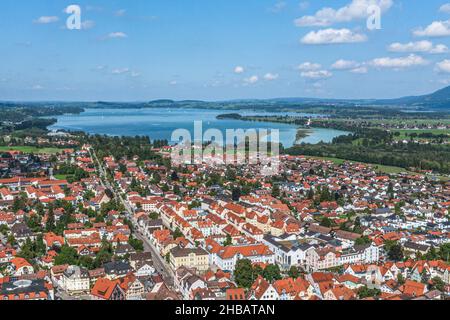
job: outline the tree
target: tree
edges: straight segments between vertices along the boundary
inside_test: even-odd
[[[144,248],[143,241],[140,240],[135,238],[132,236],[130,236],[129,239],[129,243],[135,250],[140,252],[144,251]]]
[[[255,279],[259,276],[263,276],[264,270],[259,264],[258,264],[254,266],[253,271],[254,279]]]
[[[54,207],[50,206],[48,213],[46,224],[46,231],[49,232],[53,232],[55,229],[55,220],[53,208]]]
[[[177,227],[175,231],[173,233],[173,238],[176,239],[184,236],[183,234],[178,227]]]
[[[275,198],[280,196],[280,188],[278,184],[273,184],[272,191],[272,196],[275,197]]]
[[[171,174],[171,180],[174,181],[179,181],[179,177],[176,171],[173,171]]]
[[[320,225],[321,226],[330,228],[331,226],[332,228],[333,222],[330,218],[326,217],[324,217],[321,222]]]
[[[85,269],[91,270],[95,268],[95,265],[94,260],[92,257],[88,256],[80,256],[78,264],[82,267],[87,268]]]
[[[36,214],[32,214],[27,218],[26,219],[27,226],[34,232],[38,232],[41,231],[41,218],[40,216]]]
[[[291,266],[288,272],[288,276],[294,279],[297,279],[300,275],[299,269],[295,266]]]
[[[381,291],[380,290],[375,288],[371,289],[370,289],[366,286],[362,287],[358,290],[358,296],[361,300],[362,299],[369,297],[377,297],[381,295]]]
[[[447,262],[450,262],[450,243],[446,243],[446,244],[441,245],[439,249],[439,255],[441,259]]]
[[[399,273],[397,277],[397,282],[401,285],[403,285],[405,283],[405,279],[403,275],[400,273]]]
[[[276,264],[270,264],[268,265],[267,265],[263,272],[263,276],[267,281],[272,282],[275,280],[279,280],[282,278],[279,266]]]
[[[62,265],[66,264],[71,265],[77,265],[78,263],[78,255],[76,249],[73,248],[67,245],[63,245],[59,254],[55,257],[55,260],[54,264],[57,265]]]
[[[353,232],[355,233],[362,234],[363,232],[363,230],[361,224],[359,216],[358,218],[357,216],[354,223]]]
[[[439,256],[437,252],[435,247],[433,246],[431,246],[429,250],[425,255],[425,259],[428,260],[435,260],[439,258]]]
[[[243,259],[237,261],[234,273],[234,275],[236,283],[239,287],[246,288],[250,288],[250,287],[253,283],[255,279],[254,272],[251,261],[247,259]]]
[[[239,200],[241,196],[241,189],[237,187],[232,189],[232,200],[236,202],[239,201]]]
[[[432,282],[430,290],[431,289],[436,289],[442,292],[445,292],[445,282],[439,277],[434,277],[431,282]]]
[[[33,245],[31,239],[29,238],[27,238],[25,242],[22,246],[20,251],[19,256],[25,259],[26,260],[31,260],[35,258],[36,256],[33,249]]]
[[[95,258],[94,263],[95,267],[98,268],[102,266],[104,264],[111,261],[113,256],[113,254],[109,251],[106,249],[101,249],[97,254]]]
[[[158,172],[156,172],[152,174],[152,183],[155,184],[159,184],[161,181],[161,177]]]
[[[155,212],[151,212],[149,215],[149,217],[151,220],[155,220],[159,218],[159,214]]]
[[[230,234],[227,234],[226,239],[226,240],[223,244],[223,246],[226,246],[224,247],[232,245],[232,238]]]
[[[44,243],[43,236],[42,234],[39,234],[36,238],[35,242],[33,244],[34,250],[36,254],[38,257],[43,256],[46,252],[46,244]]]
[[[9,230],[9,227],[6,225],[5,224],[1,224],[0,227],[0,233],[6,236]]]
[[[20,196],[15,197],[13,203],[12,208],[13,212],[16,212],[25,208],[26,202],[26,195],[24,198],[23,194],[18,195]]]
[[[315,195],[314,192],[314,190],[313,189],[309,189],[308,194],[307,192],[307,197],[309,200],[313,200]]]
[[[103,236],[101,245],[100,249],[95,258],[94,263],[95,267],[98,268],[102,266],[103,264],[111,261],[113,256],[113,250],[112,245],[105,236]]]
[[[7,243],[11,245],[12,246],[18,245],[17,244],[17,242],[15,238],[12,234],[10,234],[7,239]]]
[[[362,245],[371,244],[372,242],[369,238],[368,236],[364,236],[362,237],[361,237],[355,240],[355,245]]]
[[[396,261],[400,261],[404,259],[404,254],[402,246],[399,244],[395,244],[389,249],[388,254],[388,258],[391,260]]]
[[[384,248],[387,253],[393,246],[397,244],[397,242],[393,240],[386,240],[384,243]]]

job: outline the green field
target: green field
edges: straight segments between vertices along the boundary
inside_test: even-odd
[[[392,166],[388,166],[376,164],[365,163],[354,161],[342,159],[326,157],[314,157],[306,156],[306,158],[311,159],[316,159],[321,160],[330,161],[337,165],[340,165],[346,162],[359,163],[371,166],[375,169],[376,172],[390,174],[396,174],[404,172],[409,172],[409,171],[403,168]]]
[[[398,136],[394,137],[398,140],[410,139],[409,135],[413,133],[419,134],[426,133],[430,133],[434,135],[438,135],[447,134],[450,140],[450,129],[422,129],[424,130],[418,129],[417,130],[411,129],[402,129],[400,130],[394,130],[394,132],[399,132],[401,136]]]
[[[0,146],[0,152],[11,151],[20,151],[24,153],[45,154],[52,154],[61,153],[63,149],[53,148],[41,148],[29,146],[10,146],[12,147],[6,146]]]
[[[450,124],[450,118],[436,119],[423,119],[417,118],[419,119],[371,119],[370,122],[377,124],[381,124],[381,123],[393,125],[403,125],[407,124],[409,125],[414,124],[418,125],[429,124]]]

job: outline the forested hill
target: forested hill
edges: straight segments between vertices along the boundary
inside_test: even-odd
[[[184,100],[176,101],[169,99],[162,99],[150,101],[138,102],[109,102],[105,101],[89,102],[0,102],[0,109],[11,107],[45,107],[54,109],[61,108],[148,108],[185,108],[216,109],[233,110],[248,109],[272,111],[287,111],[298,110],[306,112],[314,109],[321,108],[326,109],[332,107],[355,107],[359,106],[398,109],[410,108],[413,109],[446,111],[450,112],[450,86],[427,95],[419,96],[411,96],[394,99],[343,99],[295,98],[253,99],[248,99],[221,101]]]

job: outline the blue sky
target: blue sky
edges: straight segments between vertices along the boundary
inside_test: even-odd
[[[333,1],[301,0],[82,0],[65,1],[61,0],[25,1],[21,0],[2,0],[0,15],[0,58],[0,100],[139,101],[163,98],[219,100],[243,98],[303,97],[346,98],[387,98],[428,93],[450,84],[450,4],[450,0],[337,0]],[[81,7],[82,30],[69,30],[65,27],[68,16],[64,9],[73,3]],[[368,6],[374,4],[381,8],[381,30],[369,30],[366,25]]]

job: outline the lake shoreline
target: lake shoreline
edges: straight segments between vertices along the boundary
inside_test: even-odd
[[[193,109],[187,110],[162,108],[142,109],[138,112],[131,109],[86,109],[83,113],[74,115],[67,114],[56,117],[57,123],[46,128],[51,131],[60,130],[71,132],[83,132],[87,134],[98,134],[112,136],[147,136],[152,140],[165,140],[172,141],[172,135],[175,130],[180,129],[188,130],[193,135],[194,121],[202,121],[202,127],[203,133],[210,129],[218,129],[225,135],[226,130],[250,129],[279,130],[281,143],[286,147],[290,147],[300,143],[308,143],[331,142],[336,136],[345,135],[347,132],[330,129],[320,129],[312,128],[306,131],[297,124],[291,123],[257,121],[259,123],[234,119],[216,119],[224,110],[200,110]],[[313,115],[305,114],[305,119]],[[278,113],[273,113],[278,117]]]

